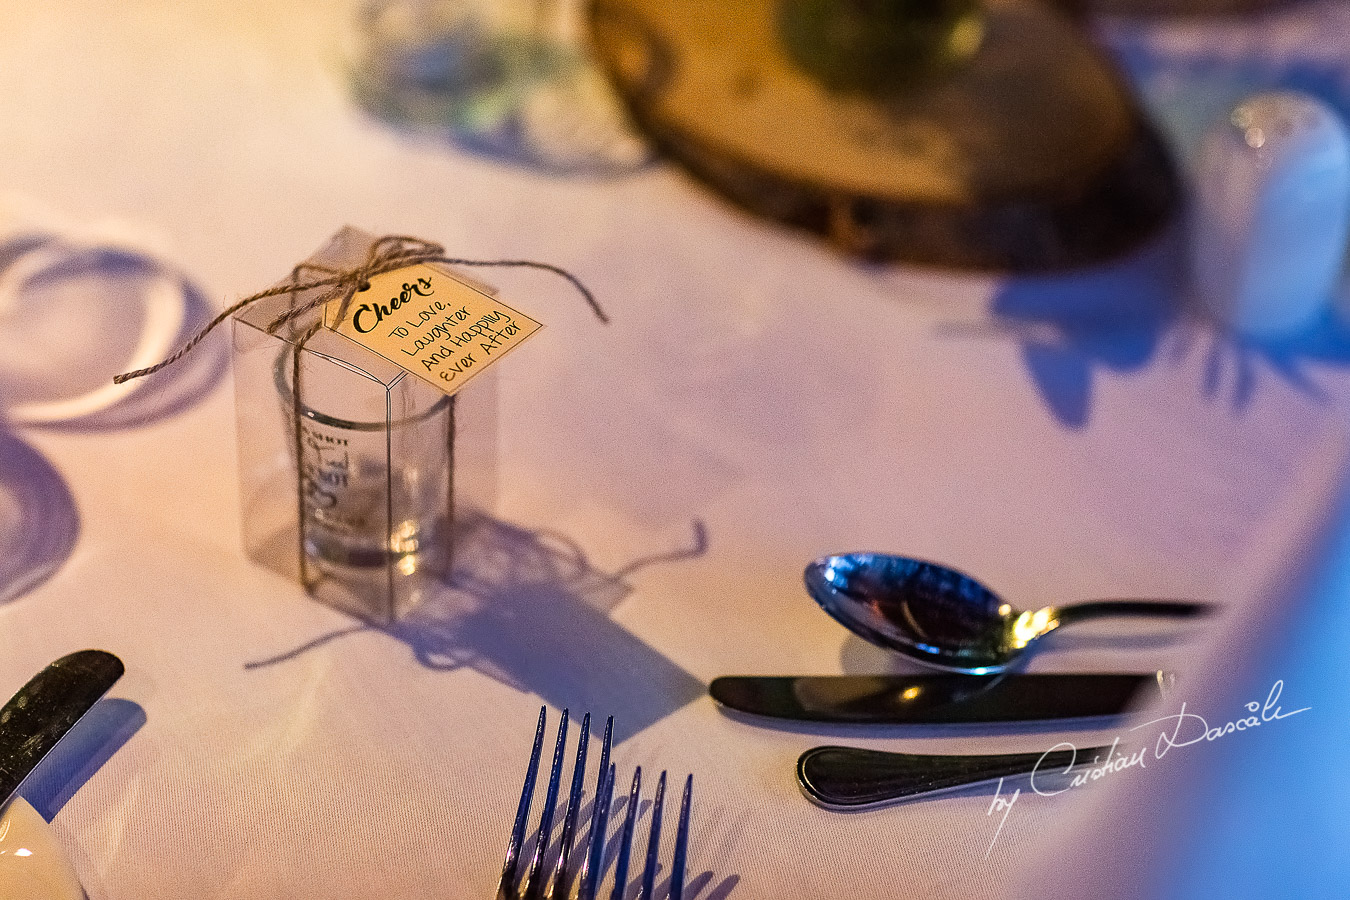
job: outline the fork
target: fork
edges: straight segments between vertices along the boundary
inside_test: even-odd
[[[617,772],[609,760],[612,748],[613,716],[607,718],[598,769],[598,782],[592,812],[589,844],[579,872],[574,874],[570,864],[584,785],[590,726],[590,713],[583,716],[556,862],[548,862],[555,808],[560,787],[570,712],[562,711],[534,852],[522,878],[517,880],[545,735],[546,707],[541,709],[529,763],[496,895],[498,900],[568,900],[574,880],[580,884],[575,900],[595,900],[603,874],[607,832]],[[622,900],[626,888],[641,789],[641,767],[636,768],[631,785],[615,865],[612,900]],[[637,900],[654,900],[667,772],[660,773],[651,811],[648,845]],[[669,900],[682,900],[687,850],[693,775],[686,779],[680,809],[671,866]]]

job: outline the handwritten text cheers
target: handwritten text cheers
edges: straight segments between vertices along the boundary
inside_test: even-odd
[[[496,297],[424,265],[371,277],[368,296],[388,299],[357,302],[350,316],[343,316],[340,309],[326,311],[326,324],[409,372],[423,378],[449,395],[540,328],[540,323],[512,309]]]

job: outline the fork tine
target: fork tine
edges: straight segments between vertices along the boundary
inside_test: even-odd
[[[603,853],[615,778],[615,770],[612,764],[606,773],[602,775],[600,786],[597,792],[592,818],[589,852],[581,887],[576,900],[595,900],[597,886],[600,878],[603,860]]]
[[[529,761],[497,891],[497,900],[568,900],[575,882],[579,882],[576,900],[596,900],[602,882],[606,881],[606,848],[617,778],[616,766],[611,761],[614,717],[607,718],[600,756],[589,830],[577,876],[569,871],[569,860],[574,854],[581,801],[585,787],[591,715],[586,712],[581,723],[556,865],[549,865],[552,831],[561,784],[570,716],[568,709],[561,711],[546,793],[540,811],[536,842],[524,877],[518,879],[542,752],[547,716],[547,706],[541,708]],[[608,900],[624,900],[627,890],[641,796],[642,770],[635,768],[617,852],[610,846],[615,870]],[[645,863],[637,890],[637,900],[654,900],[668,774],[664,770],[659,776],[651,812]],[[683,900],[690,828],[693,775],[686,780],[679,810],[667,900]]]
[[[607,717],[606,726],[603,739],[599,768],[599,775],[601,782],[609,767],[612,744],[612,737],[614,720],[613,716]]]
[[[636,767],[628,799],[628,805],[615,870],[614,885],[610,900],[623,900],[628,878],[628,870],[641,786],[641,767]]]
[[[693,777],[691,773],[686,780],[681,804],[673,858],[671,866],[671,883],[668,900],[682,900],[688,839]]]
[[[598,770],[596,797],[597,802],[601,790],[604,786],[607,774],[612,767],[609,762],[612,748],[613,716],[608,716],[602,743],[600,760]],[[582,861],[579,877],[584,884],[589,873],[591,865],[590,857],[588,854]],[[592,818],[594,822],[596,806],[593,802]]]
[[[545,855],[549,846],[551,831],[565,753],[564,753],[569,721],[569,711],[564,709],[561,715],[543,810],[541,814],[537,840],[530,866],[520,892],[524,900],[538,900],[545,879],[540,877]]]
[[[589,741],[590,713],[586,712],[581,724],[568,801],[564,817],[560,841],[560,854],[546,893],[547,900],[552,900],[556,897],[567,898],[571,884],[568,868],[584,783],[585,766]]]
[[[653,900],[655,879],[658,867],[658,856],[664,797],[667,775],[664,770],[659,777],[652,809],[649,831],[649,839],[644,870],[638,900]]]
[[[499,900],[509,900],[512,896],[512,885],[517,867],[520,849],[523,843],[528,815],[530,809],[542,748],[546,717],[546,707],[541,707],[531,755],[514,825],[506,853],[497,893]]]

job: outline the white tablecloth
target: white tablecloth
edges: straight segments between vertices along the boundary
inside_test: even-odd
[[[985,791],[844,817],[807,804],[793,783],[794,760],[808,746],[833,742],[926,753],[1047,750],[1058,731],[770,729],[723,716],[704,691],[718,674],[858,673],[906,668],[844,632],[806,597],[799,575],[806,561],[833,550],[879,549],[950,562],[976,574],[1018,606],[1110,595],[1204,597],[1240,608],[1263,597],[1234,591],[1313,448],[1344,436],[1348,355],[1323,341],[1268,350],[1239,344],[1178,309],[1176,235],[1118,265],[1070,276],[1011,279],[858,264],[729,207],[665,164],[622,178],[561,178],[377,122],[350,103],[336,47],[353,10],[348,2],[71,2],[5,5],[0,42],[0,188],[13,202],[86,224],[115,220],[182,270],[211,309],[273,282],[341,225],[428,237],[465,256],[535,258],[566,266],[592,286],[614,321],[602,328],[561,284],[540,273],[502,272],[492,280],[548,328],[501,367],[500,498],[485,538],[540,564],[498,592],[516,627],[384,632],[360,627],[245,559],[240,545],[233,398],[227,373],[161,414],[94,427],[18,429],[59,471],[79,507],[80,539],[59,573],[0,611],[0,695],[58,656],[88,646],[117,652],[128,667],[74,771],[47,772],[27,789],[68,850],[91,900],[171,898],[481,898],[492,894],[539,705],[619,716],[618,768],[695,773],[696,801],[690,867],[699,900],[811,897],[971,898],[995,895],[1031,856],[1055,852],[1035,839],[1083,800],[1025,802],[1000,831]],[[1200,59],[1213,104],[1225,60],[1259,59],[1255,80],[1313,70],[1331,95],[1345,81],[1350,19],[1334,1],[1304,5],[1269,24],[1106,27],[1176,135],[1190,127],[1166,63]],[[1207,628],[1144,630],[1118,642],[1089,626],[1060,636],[1032,671],[1139,670],[1178,666],[1203,649]],[[138,399],[152,405],[171,390],[160,384]],[[199,352],[219,363],[227,338]],[[1073,732],[1084,745],[1113,733]]]

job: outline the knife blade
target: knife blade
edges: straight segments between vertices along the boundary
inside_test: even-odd
[[[50,664],[33,678],[0,709],[0,808],[7,803],[24,780],[38,764],[123,674],[124,666],[116,656],[100,650],[84,650],[63,657]]]
[[[714,679],[708,690],[720,705],[739,712],[776,719],[839,724],[970,724],[1096,717],[1122,714],[1138,701],[1161,696],[1168,677],[1162,672],[1146,674],[1017,674],[994,676],[947,674],[857,676],[725,676]]]

